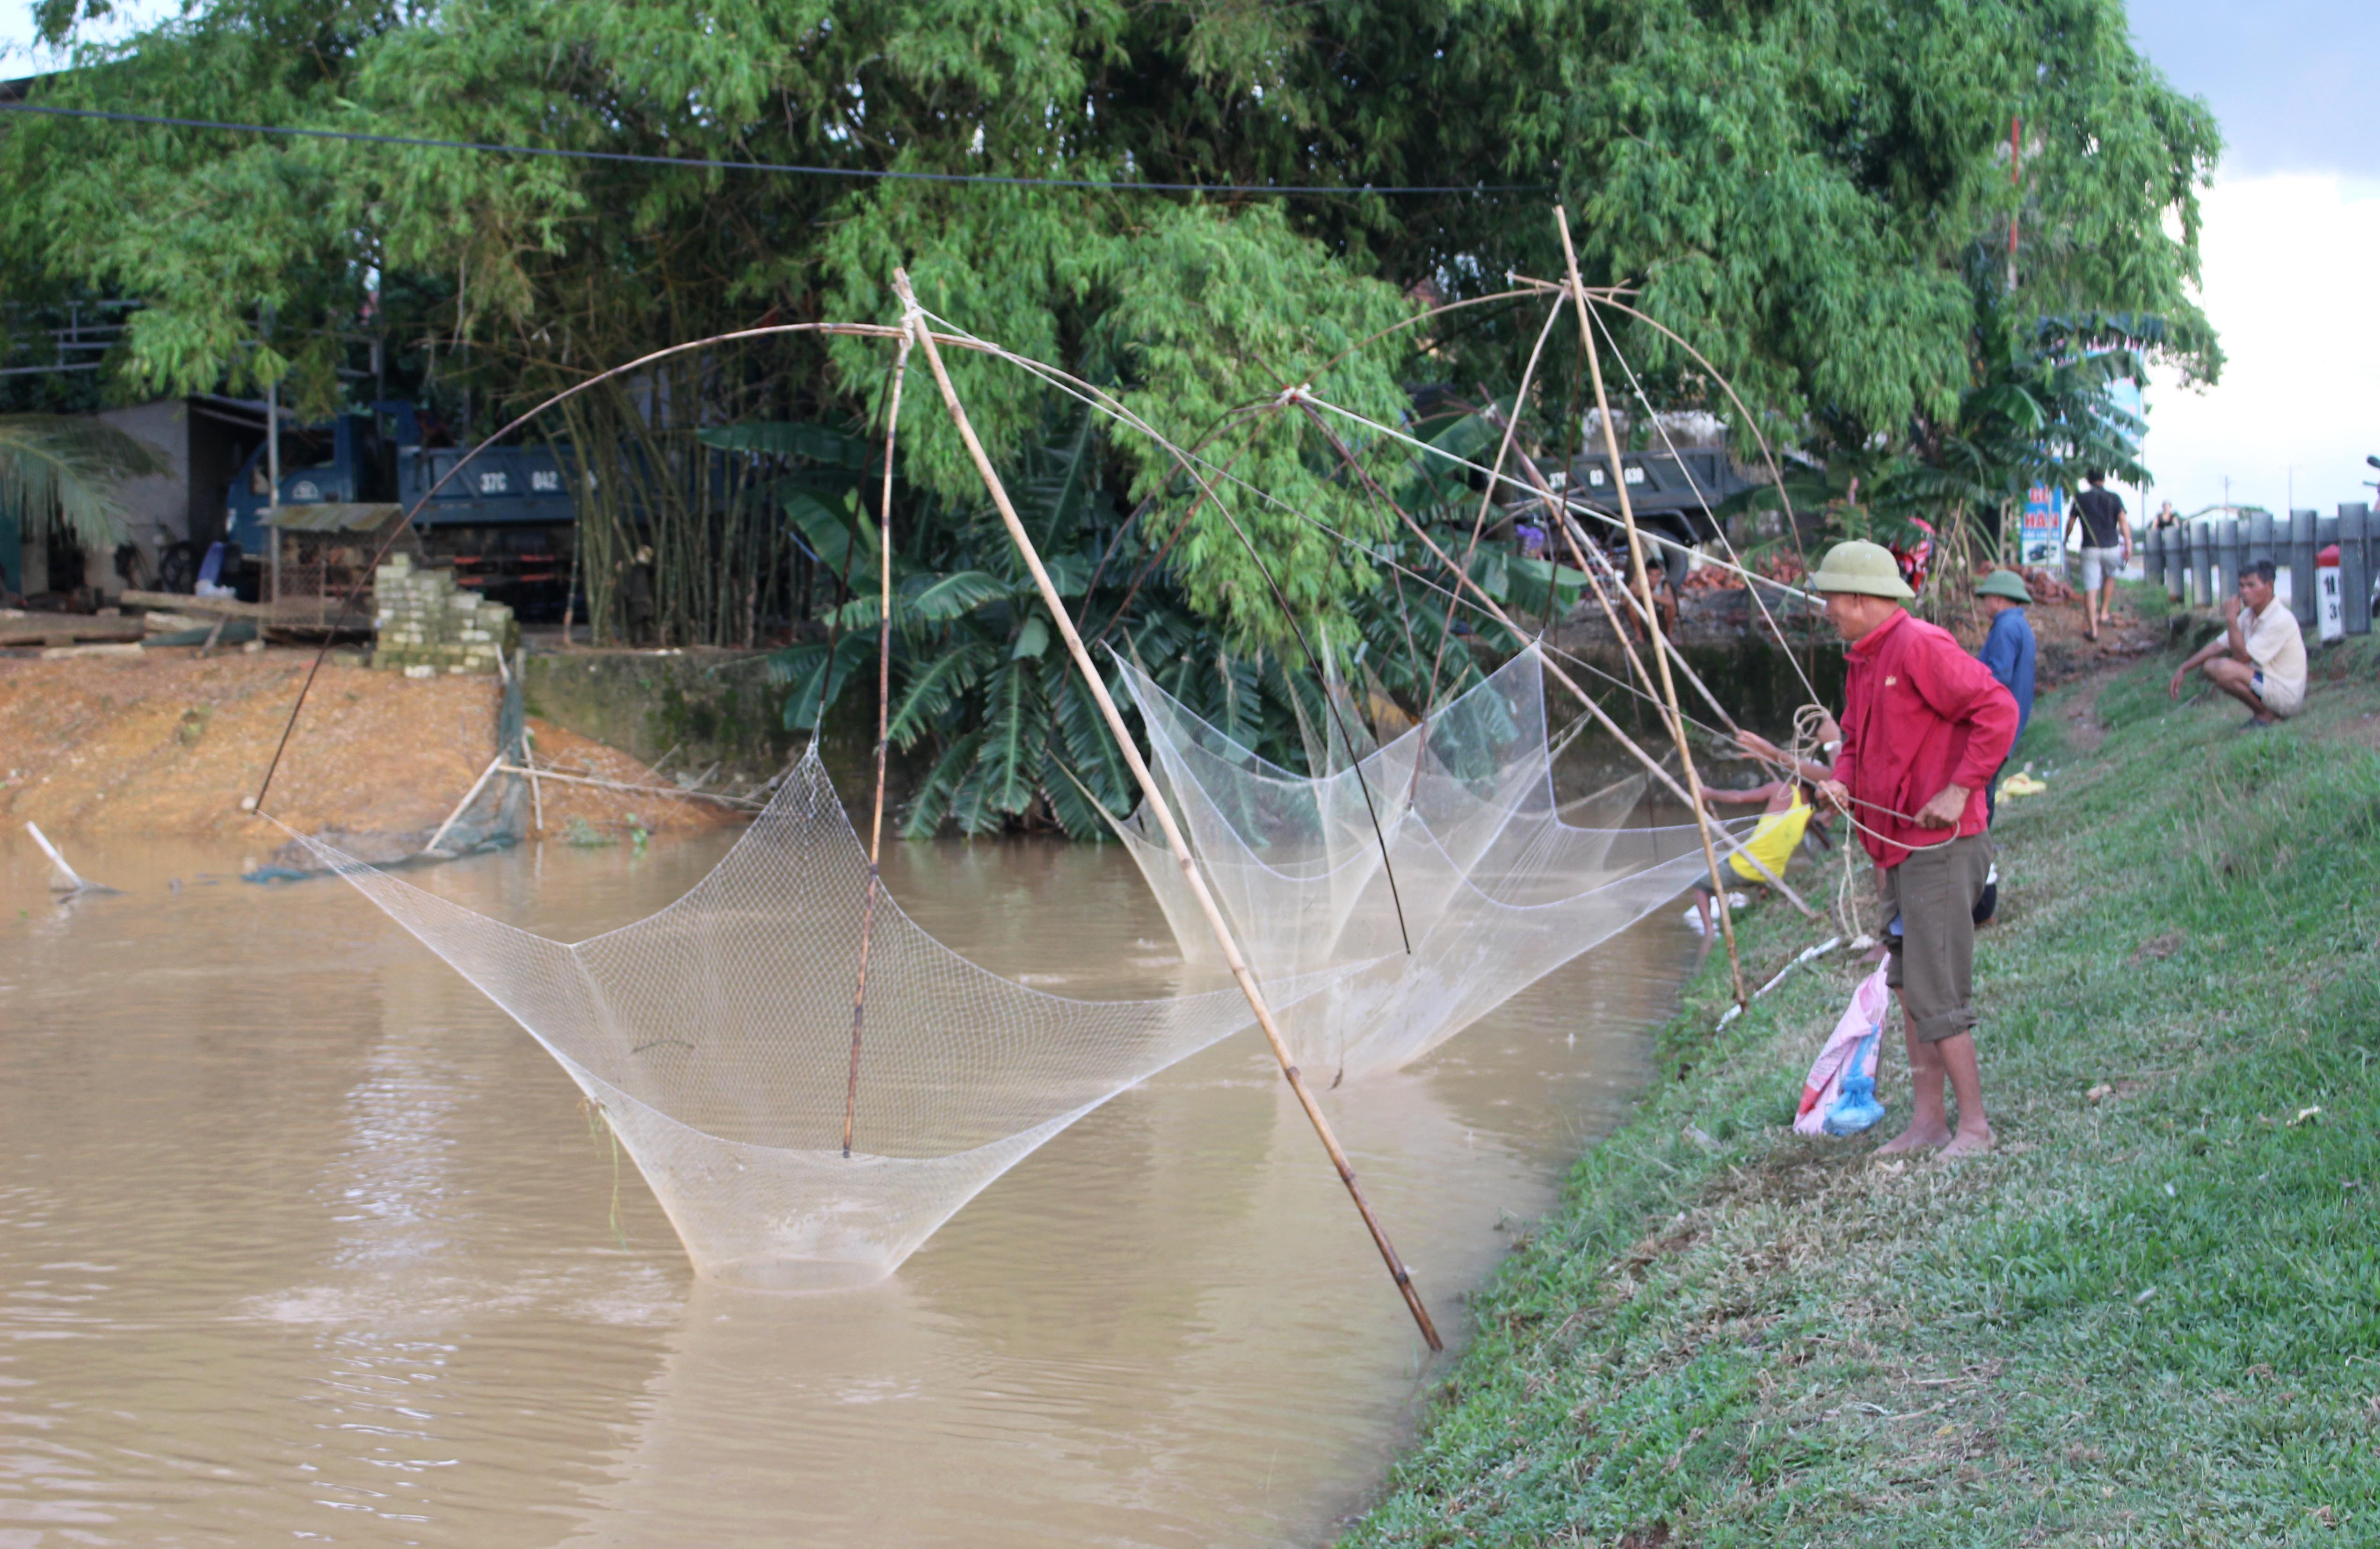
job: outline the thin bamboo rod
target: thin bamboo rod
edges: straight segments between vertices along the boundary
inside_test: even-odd
[[[1491,475],[1486,484],[1463,559],[1466,571],[1475,554],[1505,463],[1512,448],[1522,411],[1526,403],[1542,352],[1560,314],[1558,307],[1549,313],[1530,351],[1515,393],[1513,412],[1506,418]],[[1451,631],[1454,610],[1461,595],[1459,589],[1451,593],[1433,657],[1428,696],[1425,702],[1425,715],[1434,708],[1443,654]],[[1492,416],[1495,407],[1491,397],[1487,406]]]
[[[890,649],[892,612],[892,580],[893,554],[892,505],[898,419],[913,336],[905,332],[899,341],[890,390],[884,444],[885,464],[880,505],[879,700],[868,874],[857,959],[842,1151],[845,1160],[851,1156],[861,1057],[872,926],[880,888],[880,847],[885,793],[889,734]]]
[[[532,796],[533,818],[536,836],[542,838],[545,827],[541,791],[541,781],[536,764],[533,747],[533,735],[525,725],[522,734],[522,761],[526,768]]]
[[[541,780],[634,793],[657,794],[673,800],[696,800],[744,810],[757,809],[766,804],[755,800],[710,792],[641,784],[563,772],[550,766],[530,768],[504,762],[493,772],[512,774]]]
[[[1550,654],[1541,655],[1543,669],[1573,696],[1604,731],[1682,803],[1692,803],[1693,797],[1665,768],[1629,736]],[[1516,636],[1525,637],[1525,632],[1475,580],[1454,567],[1452,560],[1409,514],[1391,504],[1401,519],[1439,563],[1454,574],[1457,585],[1470,590],[1481,611]],[[1818,918],[1817,912],[1722,827],[1718,835],[1737,854],[1742,855],[1785,899],[1808,918]],[[1613,679],[1625,688],[1624,680]]]
[[[1661,639],[1662,632],[1653,595],[1646,552],[1633,514],[1609,406],[1586,297],[1564,211],[1557,204],[1555,214],[1562,243],[1571,299],[1575,303],[1607,454],[1644,605],[1646,626],[1653,639]],[[1670,727],[1693,800],[1693,809],[1700,831],[1728,954],[1737,1005],[1749,1004],[1725,884],[1711,836],[1712,826],[1693,757],[1668,654],[1655,653]]]
[[[905,305],[908,330],[921,345],[946,407],[1073,660],[1166,838],[1167,843],[1300,1105],[1315,1129],[1428,1347],[1438,1352],[1443,1346],[1407,1268],[1365,1196],[1351,1163],[1300,1072],[1262,993],[1245,963],[1174,818],[1010,499],[979,441],[953,384],[904,271],[894,271],[894,288]]]
[[[1734,719],[1665,633],[1652,632],[1678,672],[1682,672],[1731,734],[1740,730]],[[1631,612],[1641,620],[1644,616],[1641,603],[1626,588],[1599,550],[1589,545],[1585,551],[1604,563],[1606,571],[1620,587],[1621,596],[1629,605]],[[1581,555],[1580,526],[1566,509],[1559,513],[1565,537],[1575,555]]]
[[[506,752],[500,751],[445,819],[440,824],[424,848],[425,853],[434,851],[446,833],[476,799],[490,780],[509,763]]]

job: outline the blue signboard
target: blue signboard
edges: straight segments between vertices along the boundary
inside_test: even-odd
[[[2019,552],[2021,563],[2033,567],[2057,567],[2062,563],[2065,520],[2065,492],[2061,487],[2036,483],[2029,489],[2022,524]]]

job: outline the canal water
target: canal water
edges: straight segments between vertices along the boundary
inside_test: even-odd
[[[769,1545],[1318,1544],[1374,1493],[1439,1374],[1257,1035],[1248,1032],[1113,1100],[992,1185],[881,1287],[803,1296],[726,1290],[693,1277],[666,1220],[551,1060],[497,1010],[342,883],[242,884],[237,852],[160,842],[68,841],[77,866],[122,891],[57,903],[30,843],[0,839],[0,1549],[104,1544]],[[1672,907],[1559,973],[1411,1070],[1330,1094],[1325,1102],[1445,1330],[1467,1327],[1462,1298],[1554,1198],[1565,1164],[1616,1121],[1646,1074],[1645,1028],[1667,1010],[1694,947]],[[905,846],[887,866],[895,896],[944,941],[1052,992],[1094,998],[1161,994],[1184,982],[1160,912],[1113,846]],[[724,837],[602,849],[539,845],[416,874],[424,886],[528,927],[572,939],[642,916],[683,892],[724,850]]]

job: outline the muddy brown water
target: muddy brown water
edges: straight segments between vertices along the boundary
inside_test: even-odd
[[[241,884],[237,852],[164,842],[68,841],[70,858],[121,893],[56,903],[30,843],[0,839],[0,1549],[98,1544],[782,1545],[1321,1543],[1374,1493],[1438,1374],[1257,1035],[1247,1032],[1111,1101],[992,1185],[881,1287],[793,1296],[728,1290],[696,1280],[632,1165],[613,1153],[560,1070],[493,1006],[341,883]],[[1565,1164],[1616,1121],[1645,1076],[1645,1029],[1669,1008],[1694,946],[1670,908],[1545,981],[1410,1071],[1330,1094],[1326,1104],[1446,1330],[1519,1228],[1551,1206]],[[1161,914],[1114,848],[907,846],[888,867],[895,895],[941,938],[1006,974],[1085,997],[1164,993],[1175,972]],[[728,841],[709,837],[599,850],[548,844],[417,874],[426,886],[526,926],[571,939],[650,914],[700,877]]]

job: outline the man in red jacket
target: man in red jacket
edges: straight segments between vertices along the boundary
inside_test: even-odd
[[[1840,756],[1820,795],[1850,815],[1879,871],[1890,983],[1901,998],[1915,1111],[1906,1131],[1878,1149],[1881,1154],[1939,1146],[1951,1157],[1986,1151],[1994,1142],[1985,1112],[1972,1029],[1973,910],[1992,865],[1984,788],[2011,749],[2020,720],[2012,696],[1946,631],[1909,616],[1900,604],[1913,596],[1888,549],[1856,540],[1834,547],[1808,584],[1824,596],[1828,618],[1851,647]],[[1958,1102],[1958,1126],[1953,1131],[1943,1103],[1946,1076]]]

